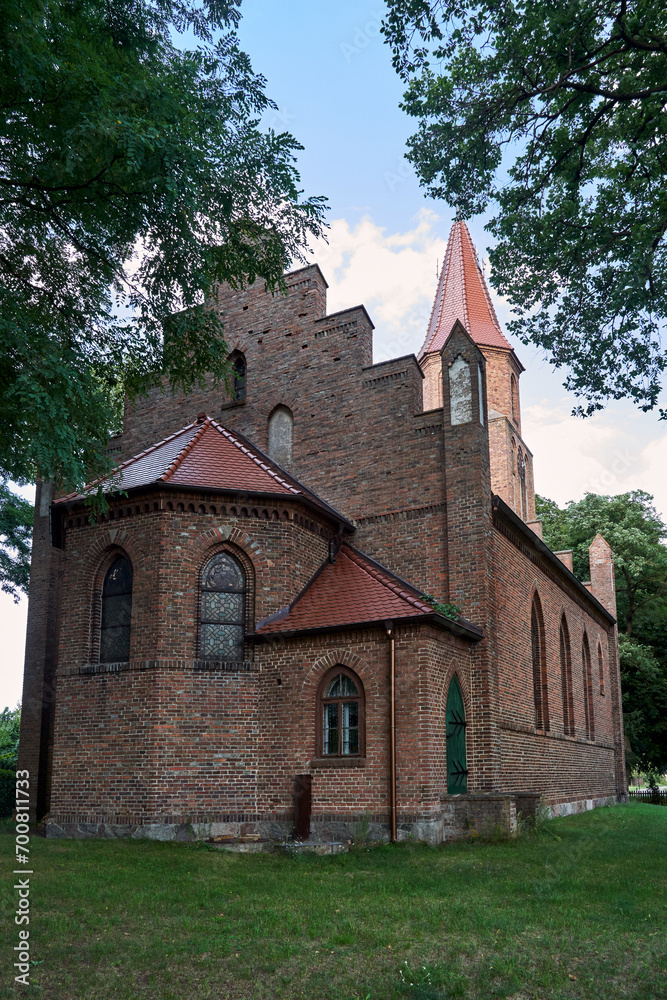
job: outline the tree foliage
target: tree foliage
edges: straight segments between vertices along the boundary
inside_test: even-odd
[[[628,767],[648,772],[667,770],[667,549],[664,544],[667,529],[654,509],[652,496],[641,490],[615,496],[586,495],[584,499],[561,508],[551,500],[536,496],[536,510],[543,523],[544,540],[554,550],[573,548],[574,573],[583,581],[589,578],[588,546],[599,531],[613,548],[620,637],[619,650],[627,759]]]
[[[667,7],[656,0],[537,0],[531,3],[484,0],[388,0],[389,11],[382,29],[393,50],[394,65],[408,85],[402,107],[419,120],[419,129],[409,142],[408,156],[431,196],[445,199],[464,219],[484,211],[492,202],[495,214],[487,227],[498,241],[491,253],[493,286],[510,301],[518,318],[509,325],[519,336],[548,350],[555,366],[570,366],[566,385],[586,400],[580,411],[591,413],[609,399],[629,396],[644,409],[656,407],[667,356],[659,335],[667,314],[667,198],[664,179],[667,168]]]
[[[234,34],[239,18],[238,0],[27,0],[0,0],[0,477],[24,483],[39,476],[73,488],[110,467],[106,447],[119,382],[131,397],[160,385],[187,392],[206,377],[218,382],[225,377],[227,352],[220,320],[208,304],[217,284],[226,281],[236,286],[259,279],[276,288],[290,259],[300,259],[310,233],[322,232],[323,199],[303,198],[293,160],[299,145],[290,135],[261,130],[258,119],[273,104]],[[181,49],[172,41],[180,31],[196,37],[196,47]]]
[[[21,715],[20,707],[13,710],[6,708],[0,713],[0,818],[10,816],[15,804],[15,790],[16,770],[18,766],[18,753]]]
[[[602,496],[590,493],[577,503],[571,502],[562,510],[552,501],[536,496],[536,511],[542,520],[545,541],[554,549],[572,548],[575,574],[581,579],[589,579],[588,546],[599,531],[613,549],[620,627],[631,637],[638,613],[667,599],[667,549],[662,541],[667,537],[667,529],[654,509],[652,496],[639,490],[617,496]]]
[[[26,500],[12,492],[5,483],[0,482],[0,589],[9,594],[18,602],[21,591],[27,595],[30,571],[30,563],[31,541],[34,510],[32,505]]]

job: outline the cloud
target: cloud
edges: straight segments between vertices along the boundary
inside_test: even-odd
[[[630,402],[613,403],[609,408],[586,420],[570,416],[577,399],[563,391],[564,372],[555,372],[538,349],[516,344],[517,352],[528,368],[522,378],[523,412],[523,436],[534,455],[537,491],[563,504],[588,492],[614,494],[641,488],[655,495],[657,509],[667,518],[667,431],[655,415],[638,412]],[[364,303],[376,326],[374,337],[374,361],[379,361],[418,351],[425,337],[437,284],[436,263],[442,265],[450,222],[424,208],[406,233],[389,233],[367,214],[354,226],[343,218],[332,221],[328,244],[321,241],[313,245],[314,256],[329,283],[328,300],[329,313]],[[502,324],[511,314],[507,302],[491,292]],[[481,250],[485,236],[480,232],[472,233]]]
[[[361,304],[365,305],[376,326],[374,341],[374,358],[376,362],[418,351],[424,340],[437,285],[436,265],[443,262],[446,244],[440,217],[434,212],[424,209],[417,216],[414,227],[407,232],[390,234],[365,215],[355,227],[343,219],[334,220],[331,225],[328,244],[321,240],[312,245],[314,256],[329,283],[328,310],[333,312]]]
[[[667,519],[667,433],[655,417],[637,412],[630,403],[622,404],[586,419],[572,417],[569,412],[569,400],[564,398],[554,404],[546,401],[525,407],[522,413],[522,434],[533,452],[536,491],[562,505],[570,500],[578,500],[587,492],[611,495],[641,489],[653,494],[663,521]],[[522,378],[530,378],[530,370]]]

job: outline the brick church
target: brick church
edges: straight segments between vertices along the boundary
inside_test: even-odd
[[[20,767],[30,769],[34,811],[50,836],[110,836],[347,839],[364,827],[373,838],[414,837],[436,843],[488,823],[513,830],[517,811],[532,812],[541,799],[555,814],[621,801],[626,794],[612,552],[599,535],[592,544],[588,585],[573,577],[571,552],[551,552],[535,516],[532,452],[522,437],[520,397],[521,364],[501,329],[466,225],[454,223],[421,353],[374,364],[371,321],[363,305],[327,314],[327,283],[317,264],[286,275],[287,294],[220,288],[218,298],[234,369],[230,388],[179,397],[157,393],[126,410],[123,434],[111,443],[119,468],[105,485],[110,509],[91,524],[81,494],[54,498],[48,485],[38,486],[26,657]]]

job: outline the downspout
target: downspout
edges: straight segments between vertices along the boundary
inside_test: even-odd
[[[395,643],[393,622],[387,621],[385,625],[387,635],[390,641],[390,782],[391,804],[391,842],[396,842],[397,836],[396,791],[396,753],[395,730]]]

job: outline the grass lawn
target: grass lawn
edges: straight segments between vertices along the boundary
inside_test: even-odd
[[[348,854],[330,857],[230,854],[195,845],[123,841],[31,841],[31,951],[35,960],[30,988],[13,984],[12,953],[17,927],[3,935],[0,997],[34,994],[48,1000],[174,1000],[312,998],[316,1000],[379,1000],[507,997],[516,1000],[570,998],[654,1000],[667,997],[667,807],[634,804],[552,821],[539,833],[507,844],[464,843],[435,848],[411,844],[358,847]],[[16,905],[10,873],[4,879],[3,911],[8,925]],[[4,830],[5,871],[11,871],[13,840]]]

